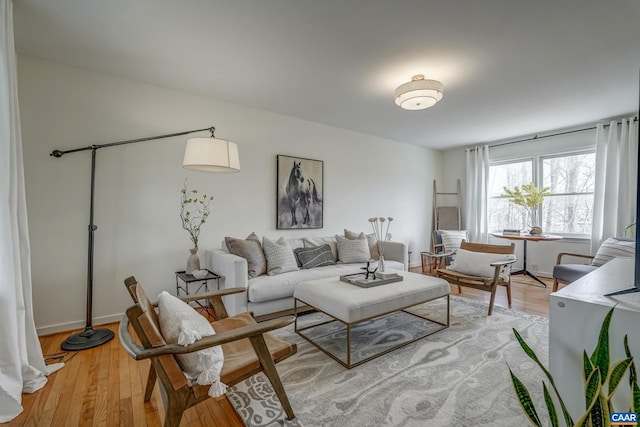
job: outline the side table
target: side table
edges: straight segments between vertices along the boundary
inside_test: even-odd
[[[197,294],[201,292],[209,292],[208,282],[212,280],[216,281],[217,290],[219,290],[220,282],[220,276],[206,268],[208,274],[202,278],[195,278],[192,274],[188,274],[184,271],[178,271],[175,273],[176,277],[176,296]],[[202,309],[206,311],[208,315],[210,315],[209,311],[210,305],[208,301],[204,304],[203,304],[198,301],[194,302]],[[190,291],[189,287],[191,283],[196,283],[197,287],[196,289]]]
[[[440,253],[434,253],[427,251],[420,252],[421,256],[421,261],[422,273],[433,276],[435,275],[435,271],[439,266],[442,259],[448,256],[452,256],[454,253],[449,251]]]

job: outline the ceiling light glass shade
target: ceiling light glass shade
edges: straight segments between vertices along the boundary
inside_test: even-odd
[[[412,78],[412,81],[401,85],[395,90],[394,95],[396,104],[404,109],[411,110],[419,110],[428,108],[434,105],[443,98],[443,86],[441,82],[434,80],[425,80],[423,75],[417,75]]]
[[[240,172],[240,166],[238,149],[235,143],[220,139],[214,138],[192,138],[187,141],[185,149],[183,164],[183,168],[196,171],[209,172]]]

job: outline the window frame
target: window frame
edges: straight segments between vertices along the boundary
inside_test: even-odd
[[[595,148],[584,148],[580,149],[569,150],[550,154],[542,154],[521,156],[509,158],[504,158],[489,162],[489,168],[497,166],[530,161],[532,166],[532,180],[537,186],[541,188],[544,180],[544,172],[543,165],[545,160],[562,157],[567,157],[588,154],[596,154]],[[591,238],[591,234],[581,233],[552,232],[553,234],[561,236],[567,239],[571,239],[582,240]],[[593,192],[563,193],[551,193],[555,196],[576,196],[591,195],[595,198],[595,187]],[[508,198],[505,196],[495,196],[487,195],[488,199],[504,199]],[[542,205],[537,207],[538,216],[542,221]],[[503,231],[501,230],[490,230],[490,232]],[[487,202],[487,211],[489,207],[489,200]]]

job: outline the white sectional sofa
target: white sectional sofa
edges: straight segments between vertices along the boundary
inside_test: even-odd
[[[223,249],[206,251],[208,264],[214,272],[221,276],[220,289],[236,287],[245,287],[248,292],[225,297],[225,305],[230,315],[250,311],[258,318],[267,318],[280,312],[293,309],[294,302],[293,297],[294,290],[297,285],[305,281],[361,272],[361,268],[366,266],[366,262],[356,263],[343,263],[339,262],[333,265],[297,270],[275,275],[263,274],[252,278],[248,278],[248,266],[247,259],[228,252],[223,241]],[[385,269],[407,270],[408,264],[408,251],[406,243],[386,241],[384,247]],[[305,247],[305,238],[285,239],[292,250],[298,248]],[[372,265],[378,261],[371,259]],[[336,239],[332,237],[323,239]]]

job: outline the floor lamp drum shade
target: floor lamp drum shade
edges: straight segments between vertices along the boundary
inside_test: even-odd
[[[190,170],[206,172],[240,172],[240,166],[238,148],[235,143],[224,140],[211,137],[212,138],[192,138],[187,141],[184,154],[183,167]]]

